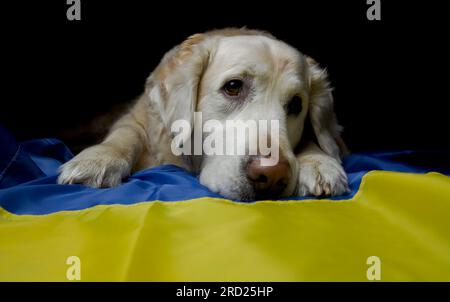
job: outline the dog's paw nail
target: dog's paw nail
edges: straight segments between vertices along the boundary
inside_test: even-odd
[[[316,196],[320,196],[322,193],[322,189],[320,184],[318,183],[317,183],[314,190],[314,195]]]
[[[324,194],[327,195],[331,195],[331,185],[327,183],[327,184],[324,185]]]

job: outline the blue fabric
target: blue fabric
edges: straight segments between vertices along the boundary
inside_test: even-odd
[[[123,185],[116,188],[95,189],[80,185],[56,185],[57,170],[60,165],[73,157],[72,153],[61,141],[54,139],[40,139],[18,143],[8,131],[0,125],[0,191],[0,206],[10,212],[17,214],[46,214],[58,211],[83,209],[101,204],[132,204],[138,202],[158,200],[165,201],[177,201],[203,197],[222,197],[200,184],[196,176],[174,165],[167,165],[155,167],[136,173],[124,180]],[[400,157],[417,156],[418,152],[408,151],[396,152],[353,154],[344,158],[343,164],[348,176],[351,193],[333,198],[337,200],[350,198],[357,192],[363,175],[372,170],[382,170],[417,173],[423,173],[437,169],[417,166],[395,160]],[[299,197],[290,199],[306,199]],[[446,159],[450,153],[445,153]],[[429,157],[432,155],[424,154]]]

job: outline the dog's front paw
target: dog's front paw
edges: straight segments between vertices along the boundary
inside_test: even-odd
[[[328,196],[334,196],[343,194],[349,192],[347,176],[343,168],[338,161],[328,155],[315,154],[305,156],[299,160],[299,177],[298,196],[305,196],[310,195],[319,196],[323,195]]]
[[[119,156],[108,146],[96,145],[83,151],[71,160],[60,167],[60,174],[58,178],[58,183],[63,184],[83,184],[88,186],[97,188],[102,187],[111,187],[118,186],[121,182],[122,178],[128,175],[130,171],[130,167],[127,161]]]

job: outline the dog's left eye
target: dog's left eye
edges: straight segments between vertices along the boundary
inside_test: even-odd
[[[298,115],[302,110],[302,100],[300,96],[294,96],[287,105],[287,109],[286,107],[287,113],[289,115]]]
[[[243,86],[243,82],[241,80],[235,79],[227,82],[223,87],[223,89],[227,95],[232,96],[238,96],[241,91]]]

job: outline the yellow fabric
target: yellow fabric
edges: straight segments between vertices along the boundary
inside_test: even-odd
[[[66,281],[67,259],[70,255],[80,257],[81,281],[119,281],[123,280],[144,281],[367,281],[366,272],[369,266],[365,263],[369,256],[378,256],[381,262],[381,281],[450,281],[450,178],[435,172],[424,175],[388,172],[371,172],[364,176],[360,190],[353,199],[344,201],[297,201],[281,202],[265,201],[252,204],[242,204],[220,199],[204,198],[180,202],[147,202],[131,205],[98,206],[84,210],[59,212],[47,215],[13,215],[0,208],[0,281]]]

